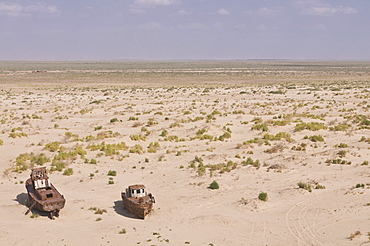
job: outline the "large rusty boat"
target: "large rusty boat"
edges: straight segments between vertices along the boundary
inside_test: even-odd
[[[155,200],[151,193],[148,194],[144,185],[138,184],[134,185],[130,185],[126,190],[121,192],[121,196],[125,207],[130,213],[142,219],[146,219],[145,218],[152,210],[153,205],[155,202]]]
[[[39,167],[31,170],[30,178],[26,181],[25,185],[28,193],[28,205],[29,209],[26,214],[32,209],[36,209],[40,211],[48,212],[51,219],[55,217],[59,217],[59,212],[64,206],[66,201],[63,195],[60,194],[50,181],[45,167]]]

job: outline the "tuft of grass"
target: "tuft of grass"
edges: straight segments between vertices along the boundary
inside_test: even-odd
[[[312,192],[312,189],[310,184],[308,183],[299,182],[298,184],[297,182],[297,184],[299,188],[304,189],[310,192]]]

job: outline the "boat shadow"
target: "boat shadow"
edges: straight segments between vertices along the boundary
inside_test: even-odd
[[[49,217],[50,213],[44,211],[40,211],[35,209],[32,209],[29,211],[28,200],[28,194],[26,193],[21,193],[17,195],[15,199],[12,200],[19,202],[18,203],[21,205],[25,206],[27,210],[26,210],[24,214],[26,215],[30,213],[29,212],[31,212],[31,216],[36,216]]]
[[[114,204],[113,208],[116,213],[122,216],[133,219],[141,220],[141,219],[132,214],[128,212],[126,208],[124,208],[124,205],[122,200],[118,200],[114,202]]]
[[[28,200],[28,194],[23,192],[23,193],[18,194],[14,200],[13,198],[13,201],[17,201],[20,205],[27,206]]]

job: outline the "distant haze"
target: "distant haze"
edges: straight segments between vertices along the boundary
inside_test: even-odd
[[[126,59],[130,60],[227,59],[311,59],[334,60],[370,60],[370,0],[351,1],[335,0],[199,0],[113,0],[106,1],[96,0],[69,1],[43,0],[20,0],[0,1],[0,60],[105,60]]]

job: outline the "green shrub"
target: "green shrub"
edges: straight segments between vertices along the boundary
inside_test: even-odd
[[[314,136],[310,136],[309,139],[313,142],[324,142],[324,138],[320,135],[312,135]]]
[[[300,182],[297,184],[299,188],[304,189],[310,192],[312,192],[312,190],[311,185],[307,183]]]
[[[116,176],[117,174],[118,173],[114,170],[109,170],[107,175],[110,176]]]
[[[144,153],[144,150],[142,146],[138,144],[136,144],[136,145],[131,148],[130,147],[129,153],[133,153],[142,154]]]
[[[338,146],[338,144],[333,147],[343,148],[347,148],[348,146],[348,145],[344,143],[340,143]]]
[[[62,162],[57,162],[52,165],[55,166],[56,170],[60,172],[64,170],[63,169],[66,167],[66,163]]]
[[[96,126],[98,127],[94,127],[94,131],[100,130],[104,127],[100,126]]]
[[[160,136],[165,137],[168,135],[168,131],[167,130],[163,130]]]
[[[110,123],[118,122],[119,120],[116,118],[112,118],[110,121]]]
[[[263,201],[267,201],[268,197],[267,193],[263,192],[261,192],[258,197],[258,199]]]
[[[210,184],[209,188],[212,189],[219,189],[219,184],[215,181],[214,181]]]
[[[269,130],[267,124],[265,123],[261,124],[258,124],[252,127],[251,129],[254,130],[262,130],[262,132],[267,132]]]
[[[136,141],[141,141],[139,140],[143,141],[146,141],[146,136],[144,135],[139,134],[141,135],[130,135],[131,140]]]
[[[66,170],[65,168],[63,175],[69,176],[73,174],[73,169],[71,168],[67,168]]]
[[[263,139],[270,141],[277,141],[283,139],[284,139],[289,142],[294,142],[294,139],[291,138],[291,135],[285,132],[280,132],[275,135],[267,134],[266,133],[263,137]]]
[[[323,129],[327,129],[327,127],[322,123],[316,122],[313,122],[309,123],[300,123],[296,124],[295,129],[296,132],[306,130],[317,131]]]

